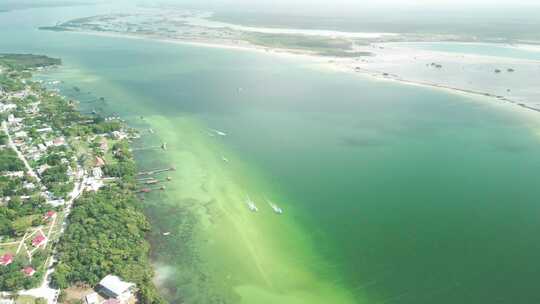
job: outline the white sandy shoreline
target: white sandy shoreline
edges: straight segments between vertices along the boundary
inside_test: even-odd
[[[195,41],[172,39],[157,37],[99,32],[81,31],[65,31],[69,33],[127,39],[146,40],[160,42],[209,48],[226,49],[240,51],[244,51],[255,52],[287,58],[300,58],[315,63],[324,68],[336,71],[345,72],[375,80],[384,81],[388,81],[401,84],[435,89],[462,96],[466,96],[488,98],[506,102],[520,107],[529,110],[540,112],[540,108],[533,107],[525,102],[517,100],[504,96],[480,90],[476,90],[435,82],[408,79],[393,73],[384,72],[380,70],[360,67],[353,60],[346,58],[322,56],[294,50],[268,48],[242,42],[232,41],[230,43],[221,43],[209,41]],[[525,49],[528,45],[522,45],[518,47]],[[483,56],[470,55],[473,57],[481,57]],[[522,60],[509,60],[521,62]]]

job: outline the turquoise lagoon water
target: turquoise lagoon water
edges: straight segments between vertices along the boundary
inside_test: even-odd
[[[135,126],[153,127],[160,138],[144,138],[146,142],[168,141],[171,152],[137,154],[143,169],[172,163],[179,168],[167,192],[147,198],[145,208],[156,230],[152,233],[153,255],[163,293],[174,303],[449,303],[535,303],[540,301],[537,285],[540,250],[540,214],[538,176],[540,165],[539,116],[489,99],[475,99],[434,90],[373,81],[349,74],[325,71],[307,61],[279,58],[256,53],[202,48],[146,41],[37,31],[35,25],[89,13],[81,8],[27,10],[0,15],[0,52],[31,52],[63,57],[65,67],[47,76],[65,81],[66,90],[73,84],[107,99],[106,111],[119,113]],[[247,212],[243,200],[248,193],[262,208],[257,217]],[[267,198],[279,203],[286,214],[274,216],[263,201]],[[216,137],[211,128],[228,132],[225,138]],[[160,234],[171,230],[173,237],[165,240]],[[230,160],[228,164],[220,160],[223,155]]]

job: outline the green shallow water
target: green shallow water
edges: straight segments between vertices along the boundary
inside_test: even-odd
[[[538,232],[540,228],[537,181],[540,164],[539,115],[487,100],[470,98],[428,89],[372,81],[349,74],[326,71],[306,61],[273,57],[256,53],[192,47],[153,42],[60,33],[37,32],[15,27],[0,32],[1,51],[30,51],[62,56],[65,67],[44,77],[64,80],[66,89],[74,85],[108,99],[102,108],[123,115],[134,127],[155,129],[155,136],[144,136],[136,147],[166,142],[170,150],[139,152],[136,156],[143,169],[175,165],[166,191],[150,194],[143,203],[155,230],[150,235],[159,286],[168,299],[176,303],[368,303],[536,303],[539,299],[536,280],[540,269]],[[244,203],[247,195],[257,202],[260,212],[251,214]],[[278,203],[286,212],[280,216],[273,214],[264,199]],[[213,128],[227,132],[227,137],[211,136]],[[55,9],[45,19],[55,20],[63,10]],[[73,8],[69,14],[83,14]]]

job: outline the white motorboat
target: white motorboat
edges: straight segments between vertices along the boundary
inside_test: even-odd
[[[267,199],[266,200],[272,209],[276,214],[283,214],[283,209],[278,206]]]
[[[254,201],[251,200],[249,196],[248,195],[246,202],[247,205],[250,211],[255,212],[259,211],[258,210],[257,206],[255,205]]]

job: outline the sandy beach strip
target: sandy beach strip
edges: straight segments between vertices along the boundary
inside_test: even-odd
[[[351,73],[355,75],[365,77],[372,80],[387,81],[397,83],[441,90],[463,96],[469,96],[489,98],[510,103],[529,110],[540,112],[540,109],[533,107],[525,102],[514,100],[510,98],[482,90],[477,90],[462,88],[441,83],[424,80],[416,80],[408,79],[394,73],[386,72],[376,69],[361,67],[359,68],[357,62],[349,58],[322,56],[304,51],[263,47],[236,40],[227,41],[197,40],[185,40],[168,38],[146,35],[134,35],[105,32],[81,31],[65,31],[66,33],[81,34],[114,38],[144,40],[175,44],[211,48],[253,52],[261,53],[286,58],[304,59],[325,68],[325,69]],[[446,54],[443,52],[420,50],[415,51],[431,54],[434,61],[438,59],[437,54]],[[398,65],[400,59],[398,55],[393,55],[385,54],[383,58],[389,61],[395,60]],[[467,56],[481,60],[484,56],[468,54]],[[416,50],[405,46],[400,48],[404,50]],[[514,59],[514,61],[528,61],[526,60]],[[519,46],[526,49],[529,45]],[[529,46],[534,48],[537,46]],[[383,45],[386,43],[379,43]]]

